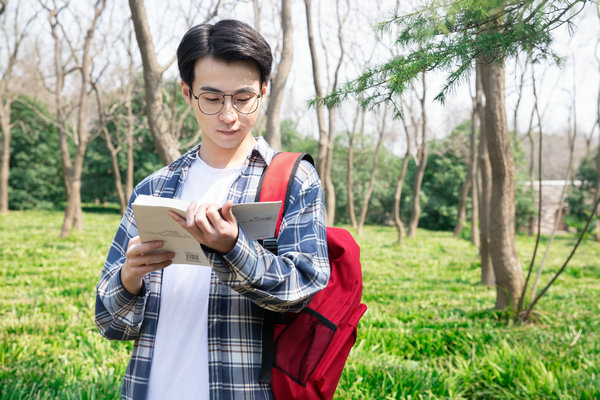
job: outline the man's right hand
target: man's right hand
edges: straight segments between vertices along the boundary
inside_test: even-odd
[[[134,236],[129,242],[126,254],[126,259],[121,269],[121,280],[124,287],[129,293],[136,295],[142,295],[141,291],[143,284],[143,276],[148,273],[157,270],[162,269],[172,264],[172,260],[175,256],[173,252],[166,251],[147,254],[163,247],[163,241],[156,241],[141,243],[139,236]]]

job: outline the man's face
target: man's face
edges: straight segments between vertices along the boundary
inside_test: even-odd
[[[227,152],[236,149],[252,140],[251,130],[257,118],[258,110],[250,114],[244,114],[237,111],[233,106],[233,99],[230,95],[225,97],[225,102],[222,109],[214,115],[207,115],[199,109],[198,100],[189,94],[188,86],[182,83],[182,90],[187,102],[192,106],[197,121],[203,133],[202,138],[202,144],[205,149],[214,152]],[[203,93],[212,92],[228,95],[253,92],[257,95],[265,96],[266,86],[260,88],[260,73],[258,67],[251,61],[236,61],[230,63],[207,56],[198,60],[195,65],[195,77],[192,87],[192,91],[195,96],[202,96]],[[260,105],[262,97],[256,100]],[[238,109],[243,108],[238,102]],[[210,97],[211,102],[216,100]]]

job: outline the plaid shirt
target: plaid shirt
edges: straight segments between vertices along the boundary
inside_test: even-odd
[[[211,399],[272,399],[269,386],[258,382],[262,353],[262,329],[264,309],[276,311],[298,311],[306,305],[313,294],[325,287],[329,278],[322,186],[314,168],[304,160],[298,169],[293,185],[288,209],[283,219],[278,238],[279,256],[275,256],[256,242],[249,239],[241,227],[235,248],[227,255],[204,250],[212,266],[208,323],[209,370]],[[138,234],[132,210],[131,204],[139,194],[178,198],[190,165],[198,154],[199,144],[177,160],[144,179],[135,189],[112,244],[97,287],[95,320],[100,333],[107,338],[117,340],[135,340],[133,352],[124,379],[122,394],[124,399],[145,399],[147,391],[160,306],[162,270],[147,274],[143,280],[143,295],[135,296],[125,290],[119,277],[129,240]],[[275,153],[262,138],[258,138],[241,174],[231,186],[227,197],[235,203],[254,202],[261,174]]]

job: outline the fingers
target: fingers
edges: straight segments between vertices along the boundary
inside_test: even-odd
[[[138,235],[130,240],[127,248],[125,261],[120,271],[122,284],[129,293],[136,295],[141,295],[142,281],[143,276],[150,272],[164,268],[172,264],[172,259],[175,253],[163,251],[155,252],[163,246],[163,241],[157,241],[142,243]]]
[[[232,211],[232,201],[227,201],[222,208],[213,203],[203,203],[193,202],[187,207],[185,219],[176,215],[175,213],[169,212],[169,215],[196,239],[200,243],[220,252],[226,253],[232,249],[238,237],[238,228],[237,221]]]
[[[235,223],[235,217],[233,213],[233,200],[229,200],[221,207],[220,211],[222,219],[226,220],[226,221],[231,223]]]
[[[142,274],[159,269],[163,268],[171,264],[174,253],[172,252],[155,252],[163,246],[163,241],[155,241],[143,243],[140,240],[138,235],[130,240],[126,254],[126,262],[129,268],[134,268],[138,270],[137,272]]]

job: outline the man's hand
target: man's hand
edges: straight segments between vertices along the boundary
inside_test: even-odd
[[[238,237],[238,224],[236,219],[232,212],[232,207],[233,201],[227,201],[219,210],[219,206],[213,203],[204,203],[192,202],[188,207],[186,211],[186,219],[169,210],[169,215],[185,229],[200,243],[214,250],[224,254],[229,253],[234,247]]]
[[[129,241],[125,262],[121,270],[121,280],[126,290],[130,293],[136,295],[140,295],[144,275],[150,272],[164,268],[172,264],[174,253],[165,251],[149,254],[146,253],[162,248],[163,246],[163,241],[157,241],[142,243],[138,235]]]

